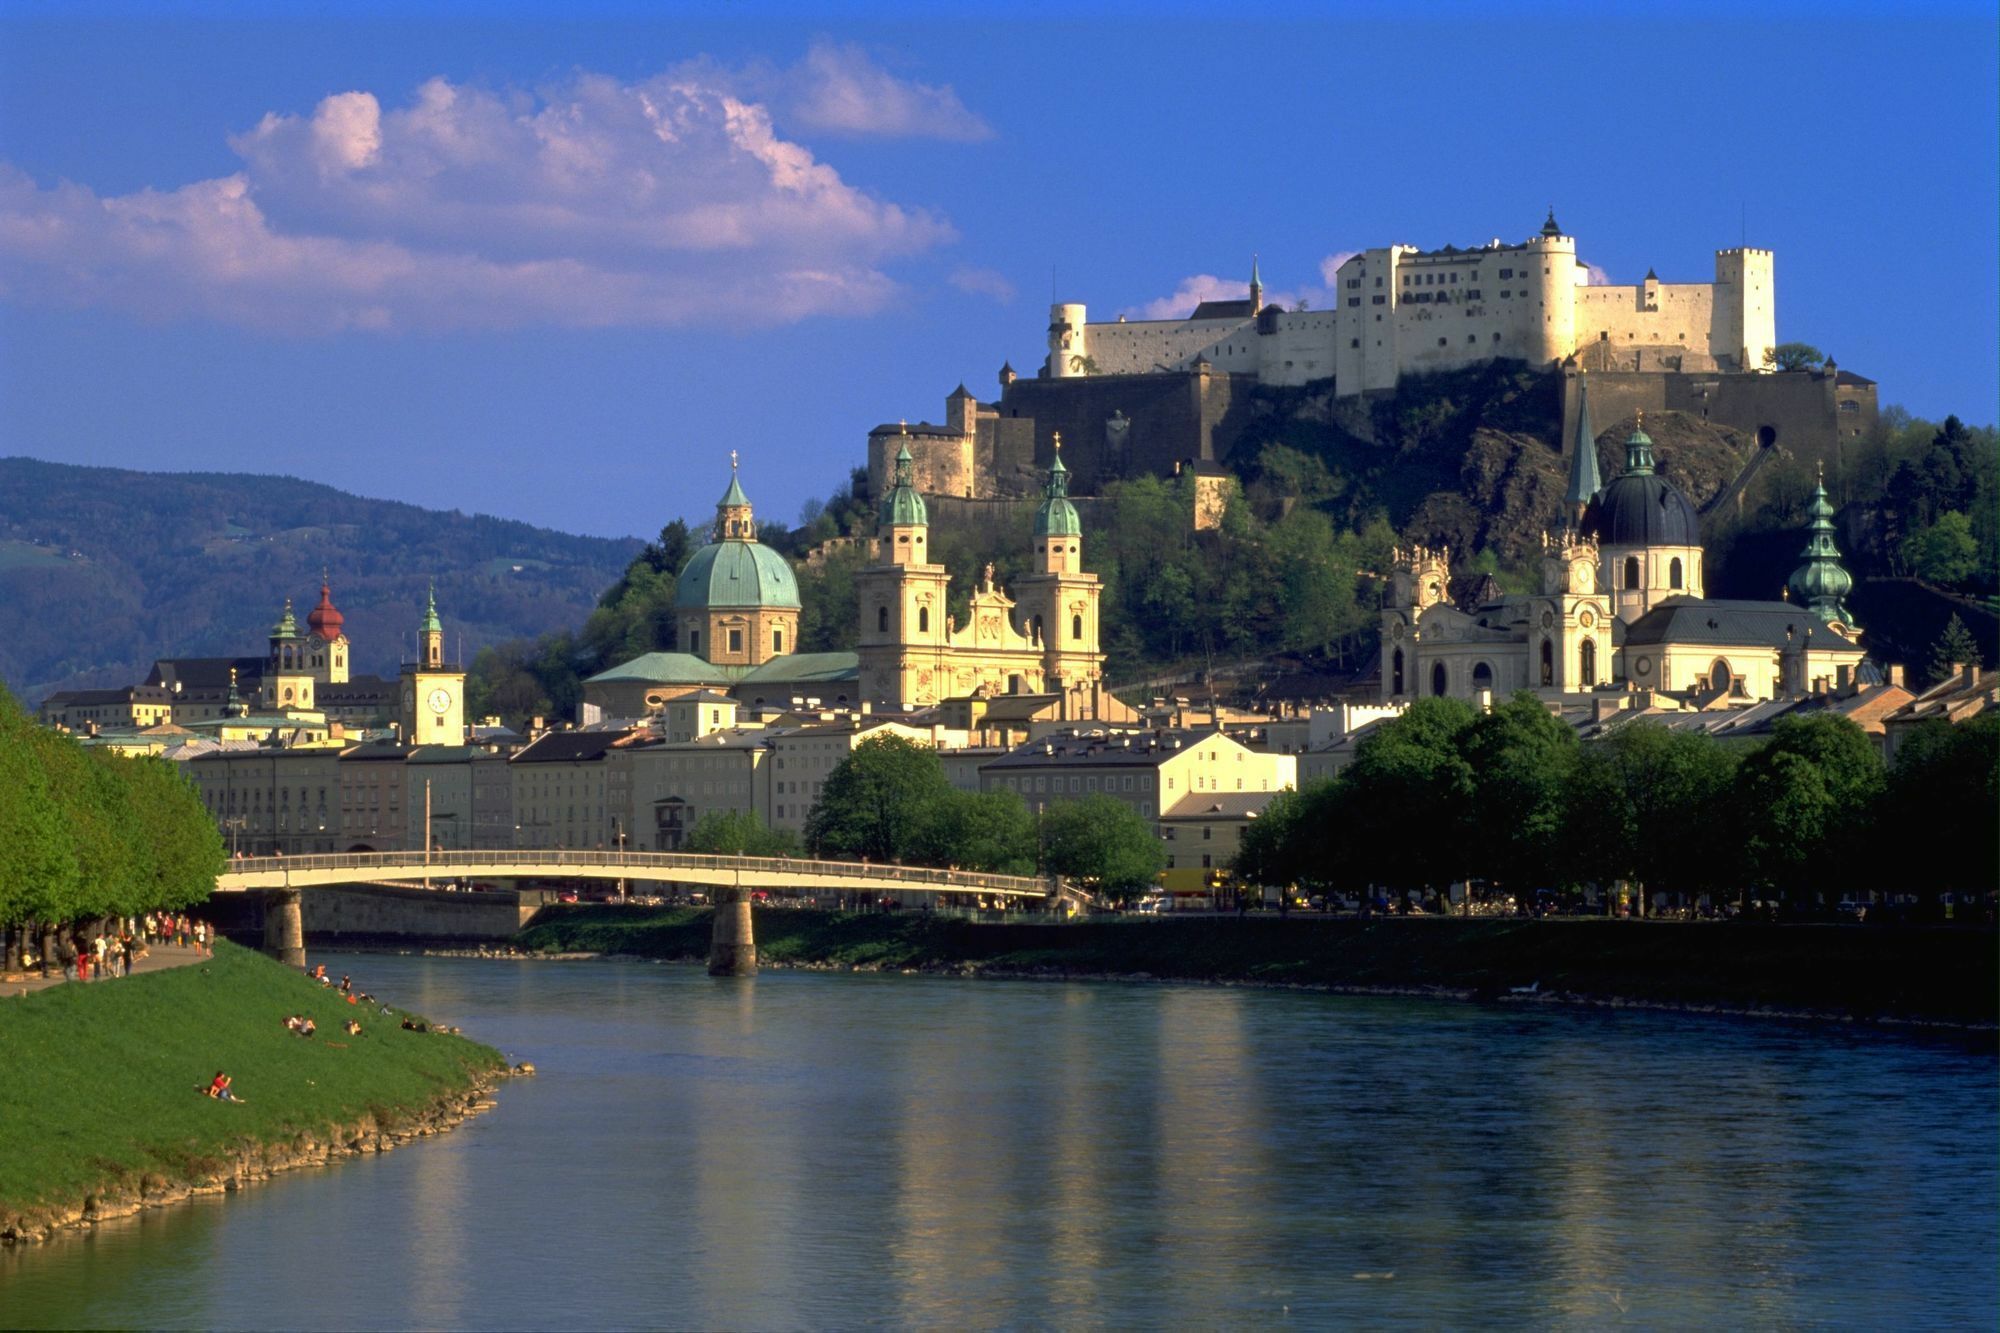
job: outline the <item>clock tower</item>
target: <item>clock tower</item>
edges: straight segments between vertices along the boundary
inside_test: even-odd
[[[418,659],[401,667],[400,714],[401,731],[404,743],[457,746],[465,744],[465,672],[459,664],[445,660],[444,635],[436,608],[434,583],[427,598],[427,611],[418,631]]]

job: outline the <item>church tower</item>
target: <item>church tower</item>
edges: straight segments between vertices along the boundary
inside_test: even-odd
[[[1042,650],[1045,690],[1059,693],[1092,686],[1102,679],[1103,654],[1099,650],[1099,615],[1101,584],[1095,575],[1084,573],[1081,561],[1081,523],[1077,510],[1066,494],[1068,471],[1061,458],[1061,439],[1058,433],[1043,502],[1037,511],[1033,529],[1034,572],[1017,580],[1015,586],[1024,634]]]
[[[1249,287],[1250,312],[1253,317],[1263,309],[1263,286],[1261,281],[1258,256],[1254,255]]]
[[[1824,489],[1823,468],[1808,508],[1809,519],[1807,544],[1801,554],[1804,562],[1790,576],[1787,587],[1792,598],[1808,606],[1821,620],[1842,633],[1853,635],[1858,629],[1843,601],[1853,588],[1853,579],[1840,563],[1840,553],[1835,541],[1834,510]]]
[[[269,650],[262,689],[262,706],[272,710],[311,710],[314,706],[314,679],[309,667],[306,643],[299,633],[291,602],[288,597],[279,621],[274,625],[269,638]]]
[[[719,503],[711,541],[690,556],[676,581],[675,609],[679,650],[720,666],[755,666],[796,651],[802,606],[792,568],[781,554],[757,541],[752,506],[737,477],[737,455],[731,451],[731,480]]]
[[[1609,684],[1613,676],[1614,644],[1610,598],[1599,582],[1601,556],[1596,542],[1575,529],[1567,529],[1557,534],[1542,534],[1541,594],[1531,605],[1526,679],[1533,688],[1577,693]]]
[[[1581,524],[1584,533],[1597,541],[1601,552],[1600,584],[1609,592],[1615,613],[1628,624],[1671,597],[1703,597],[1705,587],[1700,519],[1693,505],[1677,487],[1656,472],[1651,439],[1639,421],[1628,439],[1626,467],[1590,503]]]
[[[1588,400],[1588,385],[1580,380],[1578,394],[1578,414],[1573,442],[1568,485],[1565,495],[1568,522],[1580,523],[1590,503],[1602,488],[1595,433],[1591,422]]]
[[[1421,696],[1418,680],[1418,621],[1426,610],[1449,601],[1449,549],[1418,546],[1393,550],[1392,570],[1382,612],[1380,696],[1384,702],[1409,701]]]
[[[410,744],[463,746],[465,738],[465,674],[459,664],[446,660],[443,628],[436,608],[434,583],[428,593],[425,615],[419,626],[417,659],[402,666],[400,721],[403,740]]]
[[[331,601],[328,577],[323,569],[319,602],[308,615],[306,643],[307,665],[316,681],[329,684],[347,683],[350,679],[350,644],[344,633],[344,617]]]
[[[898,706],[936,703],[949,693],[947,608],[949,575],[944,566],[929,561],[927,507],[913,480],[913,460],[906,444],[896,456],[893,482],[878,513],[878,561],[855,576],[861,617],[858,647],[860,693],[865,700]]]

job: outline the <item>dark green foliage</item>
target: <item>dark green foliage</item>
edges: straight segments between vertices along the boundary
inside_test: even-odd
[[[1620,880],[1634,881],[1644,890],[1692,895],[1729,889],[1735,862],[1717,848],[1728,840],[1734,765],[1729,753],[1704,734],[1672,731],[1649,722],[1623,727],[1603,742],[1581,747],[1566,783],[1567,828],[1562,839],[1567,864],[1575,881],[1607,885]]]
[[[2000,885],[2000,714],[1989,712],[1955,727],[1939,718],[1924,722],[1900,737],[1877,824],[1883,842],[1896,850],[1883,869],[1886,882],[1915,892],[1933,906],[1940,891],[1980,894]],[[1918,842],[1925,848],[1920,865],[1909,865],[1903,849]]]
[[[1943,633],[1933,647],[1928,669],[1929,679],[1934,683],[1953,675],[1961,666],[1983,666],[1977,643],[1959,616],[1955,612],[1950,618]]]
[[[125,684],[142,679],[156,655],[237,655],[258,653],[287,596],[301,618],[316,598],[321,570],[327,568],[354,648],[356,672],[393,675],[421,615],[427,582],[433,578],[455,658],[462,638],[465,652],[580,620],[639,544],[559,533],[518,522],[357,497],[327,486],[283,477],[186,473],[146,473],[13,459],[0,460],[0,679],[15,683],[32,704],[54,688]]]
[[[817,854],[885,861],[915,860],[920,852],[925,829],[934,809],[951,791],[935,749],[891,734],[864,739],[827,777],[807,822],[806,841]]]
[[[153,758],[127,758],[106,750],[87,750],[73,738],[32,725],[5,691],[0,689],[0,926],[51,925],[191,906],[207,899],[224,862],[219,831],[185,777],[169,763]]]
[[[1474,851],[1464,836],[1468,808],[1476,790],[1476,777],[1462,750],[1479,717],[1472,705],[1456,699],[1432,698],[1416,701],[1400,717],[1376,727],[1358,744],[1354,761],[1341,775],[1334,798],[1341,829],[1407,830],[1408,837],[1351,837],[1341,849],[1342,881],[1349,886],[1382,885],[1404,890],[1442,887],[1473,873]],[[1328,839],[1336,826],[1316,822],[1302,830],[1310,840]]]
[[[1523,692],[1494,707],[1460,736],[1459,749],[1473,776],[1473,792],[1467,820],[1470,844],[1483,852],[1487,866],[1486,876],[1509,890],[1530,889],[1546,878],[1549,867],[1558,862],[1566,831],[1565,785],[1578,751],[1575,733],[1531,694]]]
[[[1002,874],[1031,875],[1037,873],[1038,833],[1035,818],[1019,795],[1011,791],[966,792],[953,789],[945,792],[931,809],[917,839],[915,859],[925,864]]]
[[[710,811],[700,817],[686,837],[684,850],[693,853],[761,857],[795,857],[802,854],[803,846],[798,836],[790,831],[769,828],[751,811]]]
[[[1784,372],[1815,369],[1825,362],[1825,353],[1811,344],[1797,341],[1782,343],[1773,348],[1766,354],[1765,365],[1777,371]]]
[[[1885,786],[1883,766],[1875,746],[1850,720],[1832,715],[1781,718],[1774,727],[1771,742],[1746,758],[1739,770],[1736,795],[1745,882],[1764,885],[1798,905],[1838,898],[1840,892],[1866,886],[1865,868],[1871,851],[1875,806]]]
[[[1954,586],[1968,582],[1978,569],[1978,549],[1971,520],[1965,513],[1953,510],[1940,514],[1934,523],[1917,529],[1904,538],[1900,551],[1902,562],[1913,576],[1933,583]]]
[[[1117,900],[1133,897],[1154,885],[1165,864],[1165,849],[1149,823],[1126,803],[1102,794],[1085,796],[1081,801],[1053,803],[1043,814],[1044,868]]]

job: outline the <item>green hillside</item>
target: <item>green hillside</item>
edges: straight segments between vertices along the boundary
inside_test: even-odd
[[[0,677],[31,707],[54,688],[126,684],[141,678],[155,656],[256,654],[288,595],[302,614],[316,600],[321,568],[329,570],[360,673],[393,673],[421,612],[426,583],[433,576],[455,653],[518,637],[581,620],[642,544],[570,535],[518,522],[359,497],[325,485],[286,477],[192,473],[153,473],[67,465],[16,457],[0,459]]]

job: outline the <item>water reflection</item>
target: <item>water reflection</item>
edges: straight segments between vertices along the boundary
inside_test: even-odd
[[[484,1036],[543,1071],[502,1091],[500,1108],[447,1137],[37,1250],[0,1254],[0,1324],[191,1327],[634,1325],[796,1327],[851,1325],[1382,1323],[1990,1323],[1997,1299],[1994,1057],[1990,1045],[1891,1033],[1638,1014],[1547,1012],[1224,989],[995,983],[768,973],[753,982],[716,982],[692,968],[359,958],[340,964],[375,989]]]

